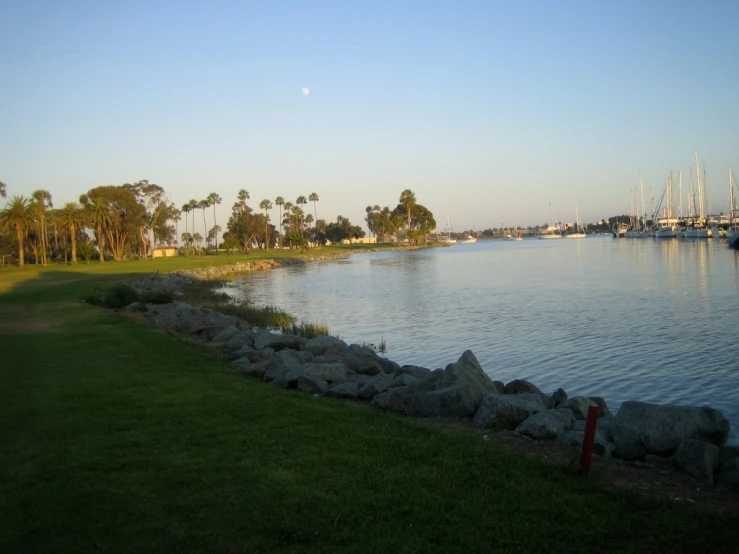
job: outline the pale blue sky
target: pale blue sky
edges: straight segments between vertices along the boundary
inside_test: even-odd
[[[717,211],[728,207],[728,167],[739,169],[739,1],[447,1],[281,1],[245,2],[0,0],[0,177],[12,194],[28,194],[36,188],[50,189],[58,206],[92,187],[148,179],[163,186],[177,205],[215,190],[225,199],[218,218],[223,223],[239,189],[249,189],[253,203],[280,195],[293,202],[299,194],[319,193],[318,216],[333,220],[339,213],[361,225],[366,204],[395,205],[402,189],[411,188],[444,226],[448,214],[455,229],[535,224],[549,220],[549,203],[560,220],[573,220],[575,203],[586,222],[629,210],[629,192],[643,175],[646,196],[658,195],[670,170],[689,169],[695,147],[706,164],[711,206]]]

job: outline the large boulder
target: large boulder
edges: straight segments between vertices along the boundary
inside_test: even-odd
[[[632,401],[627,401],[622,404],[611,430],[616,448],[615,456],[629,460],[641,459],[648,453],[666,457],[672,455],[684,440],[697,440],[720,446],[725,445],[729,435],[730,425],[727,419],[717,410],[707,407],[696,407],[664,405]]]
[[[339,338],[325,335],[327,336],[319,336],[309,340],[303,345],[303,349],[309,351],[315,356],[320,356],[326,353],[327,350],[331,349],[335,352],[339,352],[347,347],[347,344]]]
[[[239,329],[235,326],[232,325],[225,328],[213,338],[212,342],[215,344],[225,344],[230,338],[239,333]]]
[[[359,389],[360,383],[355,381],[356,382],[347,382],[332,386],[325,392],[325,396],[329,397],[347,399],[359,399]]]
[[[305,338],[293,335],[280,335],[272,333],[268,331],[262,331],[254,338],[254,345],[256,349],[261,349],[269,347],[276,351],[286,349],[299,350],[306,341]]]
[[[329,388],[329,384],[324,380],[319,379],[312,376],[308,376],[302,373],[298,378],[296,388],[301,391],[311,394],[322,394]]]
[[[232,362],[232,368],[240,374],[258,378],[263,378],[266,370],[270,362],[265,360],[257,362],[251,362],[248,358],[244,357],[244,358],[239,359]]]
[[[603,434],[596,431],[593,446],[593,453],[597,455],[607,457],[611,456],[614,451],[615,447]],[[584,431],[578,431],[573,429],[562,434],[558,439],[558,443],[565,446],[581,448],[584,441]]]
[[[395,386],[395,375],[385,373],[381,373],[370,378],[363,383],[359,390],[359,396],[364,399],[368,400],[373,398],[377,395],[394,386]]]
[[[335,384],[347,381],[351,373],[349,369],[342,363],[306,363],[304,367],[302,374],[308,377],[324,381]]]
[[[543,393],[540,389],[528,381],[523,379],[514,379],[505,385],[504,392],[506,394],[538,393]]]
[[[174,330],[176,328],[178,317],[177,303],[170,303],[168,304],[155,305],[148,309],[147,314],[147,319],[150,325],[159,328]]]
[[[342,362],[349,368],[356,373],[373,376],[384,372],[383,368],[378,359],[379,358],[371,348],[366,347],[355,344],[351,344],[340,353]]]
[[[496,393],[487,393],[483,395],[481,403],[474,417],[475,425],[482,427],[490,427],[506,429],[514,429],[529,417],[546,409],[539,394],[531,393],[512,395],[500,395]]]
[[[264,375],[264,380],[269,383],[280,388],[296,388],[298,379],[305,369],[296,351],[288,349],[283,349],[276,353],[274,357],[270,359],[269,364]]]
[[[444,370],[441,382],[446,386],[461,384],[465,384],[471,386],[473,390],[479,391],[480,398],[483,393],[498,393],[502,392],[496,387],[494,383],[482,368],[474,354],[471,350],[466,350],[460,357],[456,363],[449,364]],[[479,404],[480,399],[476,400]]]
[[[231,335],[225,342],[225,348],[230,351],[238,351],[245,347],[253,347],[252,333],[244,330],[240,330],[236,333]],[[215,338],[213,342],[217,342]]]
[[[403,365],[395,372],[399,374],[409,375],[420,379],[427,378],[431,374],[431,370],[427,368],[418,366],[408,365]]]
[[[583,420],[587,419],[588,410],[590,406],[597,406],[597,403],[586,397],[580,396],[576,396],[567,399],[560,403],[558,407],[560,409],[566,409],[572,412],[576,420]]]
[[[570,410],[548,410],[531,415],[516,428],[516,432],[536,440],[549,439],[555,439],[570,428],[574,422],[574,416]]]
[[[443,388],[428,392],[421,391],[413,393],[408,397],[406,411],[411,415],[426,417],[469,417],[475,414],[479,404],[478,397],[478,392],[475,387],[464,383],[460,383]]]
[[[676,466],[693,477],[699,482],[712,485],[713,481],[714,471],[717,465],[719,450],[719,446],[702,441],[688,439],[681,442],[672,460]]]
[[[562,403],[568,399],[568,396],[565,390],[561,388],[559,388],[551,395],[555,405],[555,407],[559,407]]]
[[[718,481],[731,488],[739,488],[739,447],[725,447],[721,449],[718,460],[719,464],[717,475]]]

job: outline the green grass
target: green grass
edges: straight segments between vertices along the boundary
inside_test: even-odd
[[[85,294],[150,270],[167,269],[160,261],[0,272],[0,452],[0,552],[389,552],[733,552],[739,537],[736,522],[686,507],[606,491],[563,470],[520,458],[482,440],[478,433],[456,433],[418,424],[412,420],[272,387],[233,373],[218,352],[144,326],[124,316],[83,302]]]

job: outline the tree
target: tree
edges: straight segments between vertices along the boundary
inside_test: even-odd
[[[71,252],[71,264],[77,264],[77,231],[83,227],[85,223],[84,213],[79,204],[75,202],[67,202],[62,209],[57,212],[60,224],[65,226],[69,229]]]
[[[39,189],[32,193],[32,199],[35,200],[38,205],[38,209],[40,236],[42,262],[45,266],[48,262],[47,249],[49,245],[48,242],[46,219],[47,213],[47,208],[53,208],[51,193],[43,189]]]
[[[269,248],[268,229],[268,225],[269,217],[268,210],[272,209],[273,206],[271,201],[269,199],[265,199],[260,202],[260,208],[265,210],[265,248],[267,249]]]
[[[83,194],[80,198],[80,202],[87,213],[86,218],[89,222],[95,228],[97,236],[99,260],[103,264],[105,260],[104,257],[105,239],[104,230],[108,228],[112,222],[112,217],[107,203],[104,198],[98,196],[90,200],[88,196]]]
[[[278,221],[279,225],[282,225],[282,207],[284,206],[285,202],[284,198],[282,196],[278,196],[275,200],[275,205],[278,206],[279,210],[279,214]]]
[[[228,255],[230,255],[233,250],[237,249],[240,245],[239,241],[235,237],[229,236],[227,232],[224,236],[223,244],[222,245],[224,249],[226,249]]]
[[[308,200],[313,202],[314,204],[314,214],[315,220],[318,220],[317,215],[316,206],[316,202],[319,201],[319,197],[317,193],[313,192],[309,194]]]
[[[414,193],[410,189],[406,189],[401,193],[399,201],[400,203],[406,211],[407,217],[407,225],[409,229],[411,226],[411,211],[412,207],[416,205],[416,198]]]
[[[133,190],[137,200],[144,208],[144,212],[137,226],[139,234],[140,245],[140,257],[148,259],[149,230],[152,230],[152,240],[155,240],[154,233],[154,229],[157,227],[161,217],[170,207],[168,203],[165,191],[161,186],[151,183],[147,180],[141,180],[135,183],[122,185],[125,187],[129,187]]]
[[[185,217],[184,217],[186,225],[185,233],[188,233],[188,215],[191,210],[189,203],[185,203],[181,208],[181,212],[185,213]]]
[[[213,192],[208,195],[207,199],[209,203],[213,206],[214,216],[214,228],[218,227],[219,233],[221,228],[217,225],[216,216],[216,205],[220,205],[222,202],[222,197],[217,194],[217,193]],[[218,248],[217,235],[215,238],[215,250],[216,256],[218,253]]]
[[[192,236],[192,240],[197,244],[198,248],[199,250],[201,242],[202,244],[203,238],[201,234],[196,232]]]
[[[96,198],[101,198],[108,208],[110,215],[110,224],[104,227],[103,231],[114,260],[121,261],[126,254],[126,248],[130,237],[134,237],[141,226],[146,224],[146,209],[138,200],[134,187],[130,185],[120,186],[101,186],[90,190],[86,195],[90,201],[94,202]]]
[[[206,211],[206,209],[210,207],[210,202],[206,199],[199,201],[198,203],[198,207],[203,210],[204,228],[204,232],[207,236],[207,234]],[[206,250],[208,246],[208,243],[206,240]]]
[[[284,203],[285,219],[281,223],[285,229],[286,232],[290,230],[291,222],[291,211],[294,205],[289,201]]]
[[[193,214],[192,225],[191,233],[195,233],[195,210],[199,208],[199,204],[197,200],[191,199],[188,203],[188,205]]]
[[[18,246],[18,253],[19,267],[24,267],[24,239],[33,223],[33,214],[31,209],[29,200],[23,196],[13,196],[0,213],[0,221],[6,225],[15,229]]]
[[[215,245],[216,251],[218,247],[218,235],[221,231],[221,227],[215,224],[208,232],[207,240]]]
[[[0,182],[0,197],[5,198],[7,193],[6,192],[6,184],[1,181]]]
[[[174,209],[172,213],[171,219],[175,222],[175,234],[176,246],[179,250],[179,237],[178,224],[181,219],[181,210]]]

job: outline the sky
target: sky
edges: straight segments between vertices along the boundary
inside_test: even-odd
[[[713,211],[728,211],[728,170],[739,167],[739,4],[735,0],[444,1],[190,1],[0,0],[0,176],[10,195],[48,189],[57,207],[96,186],[148,180],[163,186],[176,206],[216,191],[225,201],[217,208],[219,223],[226,220],[239,189],[248,189],[255,209],[261,200],[318,193],[317,216],[332,221],[340,214],[363,226],[366,205],[395,206],[403,189],[413,189],[419,203],[432,210],[441,229],[449,218],[453,230],[543,224],[553,218],[572,222],[577,205],[582,220],[589,222],[629,211],[630,195],[642,177],[645,201],[660,195],[670,171],[682,170],[686,190],[697,149]]]

